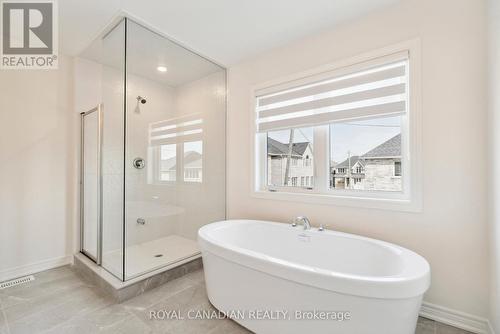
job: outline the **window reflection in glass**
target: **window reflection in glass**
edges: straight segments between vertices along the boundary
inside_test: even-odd
[[[203,146],[202,141],[195,141],[193,142],[188,142],[184,143],[184,156],[183,160],[184,172],[184,182],[202,182],[202,164]]]
[[[159,177],[160,181],[168,181],[172,182],[176,181],[176,168],[177,164],[176,157],[176,144],[170,144],[166,145],[160,145],[160,156]]]

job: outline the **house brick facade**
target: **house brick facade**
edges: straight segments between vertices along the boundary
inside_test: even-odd
[[[401,177],[402,173],[401,164],[401,135],[398,134],[361,156],[353,156],[338,164],[331,167],[331,179],[330,184],[332,188],[341,189],[361,190],[382,191],[402,191],[402,182]]]

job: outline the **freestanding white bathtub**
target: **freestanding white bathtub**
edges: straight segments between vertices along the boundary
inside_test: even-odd
[[[331,231],[303,230],[302,226],[293,227],[289,224],[247,220],[233,220],[209,224],[199,229],[198,240],[202,253],[208,297],[216,308],[255,333],[262,334],[286,334],[290,333],[311,334],[414,334],[423,293],[428,289],[430,282],[430,267],[426,260],[417,254],[404,248],[385,242],[354,235]]]

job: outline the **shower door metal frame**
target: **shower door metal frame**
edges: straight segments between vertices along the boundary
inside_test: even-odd
[[[103,105],[99,104],[93,109],[81,113],[81,148],[80,171],[80,252],[89,258],[97,264],[102,265],[102,241],[103,219],[103,214],[102,210],[103,204],[103,195],[102,197],[103,190],[102,167],[102,147],[103,125],[103,119],[102,115]],[[84,246],[84,190],[84,163],[85,129],[84,120],[85,116],[97,112],[98,127],[97,150],[97,177],[99,186],[97,191],[98,213],[97,245],[97,257],[94,256],[85,251]]]

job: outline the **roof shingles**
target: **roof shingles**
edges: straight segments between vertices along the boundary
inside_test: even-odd
[[[401,157],[401,134],[398,134],[381,144],[371,150],[362,156],[361,158],[366,159],[370,159],[384,157]]]
[[[282,143],[274,139],[268,137],[267,142],[267,149],[269,155],[287,155],[288,153],[289,147],[288,143]],[[293,143],[292,151],[293,155],[302,156],[306,150],[310,142],[301,142],[299,143]]]

